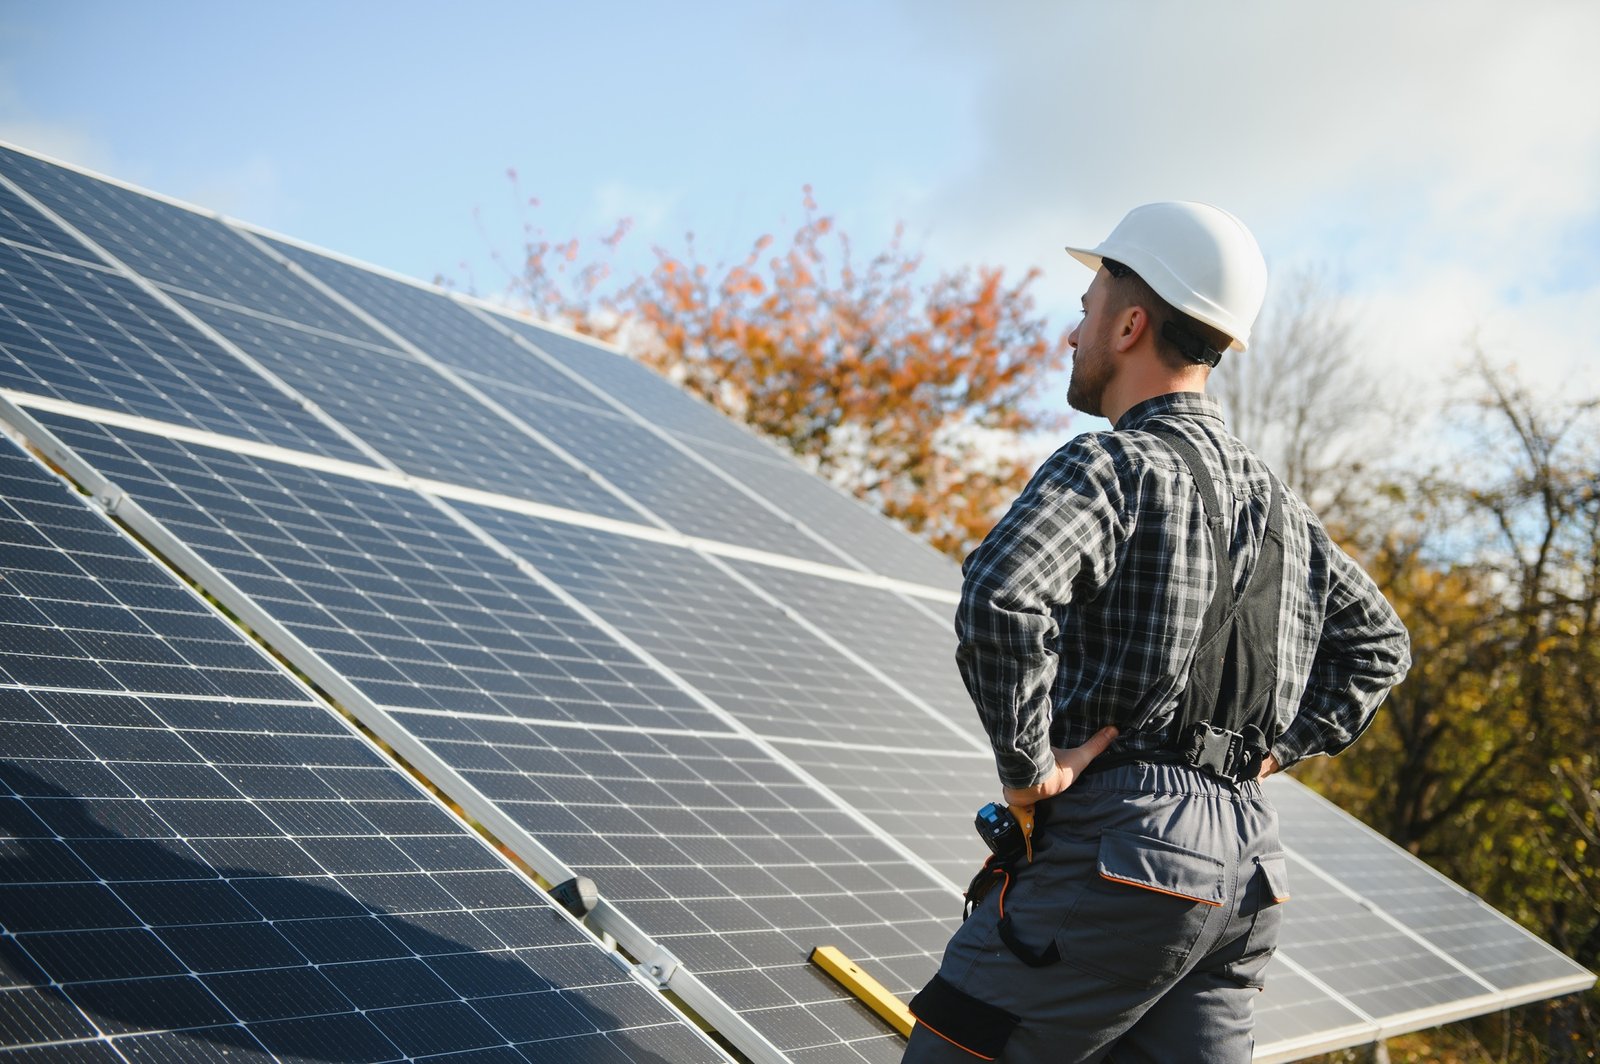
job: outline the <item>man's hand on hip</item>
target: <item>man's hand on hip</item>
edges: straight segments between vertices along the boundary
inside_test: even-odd
[[[1054,772],[1038,784],[1024,789],[1004,787],[1004,798],[1008,805],[1030,807],[1039,801],[1053,796],[1067,789],[1079,778],[1090,763],[1107,749],[1118,734],[1118,729],[1113,725],[1100,730],[1082,745],[1074,748],[1053,748],[1056,763]]]

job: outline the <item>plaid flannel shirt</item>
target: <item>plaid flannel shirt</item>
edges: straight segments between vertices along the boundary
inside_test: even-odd
[[[1271,474],[1261,461],[1226,430],[1216,400],[1201,393],[1179,392],[1150,399],[1128,410],[1111,432],[1085,433],[1048,458],[1007,513],[963,564],[964,584],[956,618],[958,666],[994,748],[1001,783],[1018,788],[1037,784],[1055,767],[1050,746],[1078,746],[1107,724],[1122,729],[1114,749],[1147,750],[1163,744],[1183,688],[1216,578],[1202,502],[1190,474],[1172,447],[1143,429],[1158,421],[1189,439],[1205,460],[1231,515],[1231,576],[1240,592],[1254,564],[1267,522]],[[1283,767],[1317,753],[1335,754],[1353,742],[1369,723],[1378,705],[1409,668],[1409,640],[1396,614],[1368,575],[1331,540],[1315,515],[1287,488],[1283,495],[1284,577],[1281,595],[1276,710],[1281,731],[1273,752]]]

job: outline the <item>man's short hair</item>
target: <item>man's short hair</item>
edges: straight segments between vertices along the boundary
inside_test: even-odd
[[[1128,266],[1110,259],[1101,259],[1110,279],[1110,289],[1113,309],[1118,310],[1135,305],[1143,307],[1149,316],[1157,351],[1170,368],[1181,369],[1199,365],[1211,366],[1232,343],[1231,337],[1214,327],[1194,319],[1175,308]]]

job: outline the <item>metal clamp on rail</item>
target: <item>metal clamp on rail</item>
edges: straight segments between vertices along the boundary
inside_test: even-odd
[[[657,946],[655,951],[638,963],[637,970],[654,982],[658,989],[665,990],[669,989],[672,978],[680,966],[680,961],[669,952]]]

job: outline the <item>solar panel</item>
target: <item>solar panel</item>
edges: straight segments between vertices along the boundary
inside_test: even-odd
[[[828,563],[867,559],[866,569],[948,588],[959,585],[954,564],[850,499],[803,473],[792,484],[773,492],[738,471],[739,455],[776,463],[766,475],[784,479],[799,471],[787,456],[631,360],[549,329],[500,315],[470,312],[446,297],[281,240],[266,240],[271,247],[386,323],[428,355],[492,388],[495,399],[678,529],[689,533]],[[523,347],[507,343],[507,335],[522,337]]]
[[[784,458],[774,445],[726,419],[712,408],[626,356],[571,337],[553,329],[510,318],[504,322],[514,332],[556,362],[568,368],[652,424],[682,436],[695,445],[713,444],[732,451],[777,459]]]
[[[804,961],[815,945],[835,943],[904,998],[927,979],[959,908],[955,887],[977,866],[971,808],[995,790],[991,756],[950,661],[956,565],[625,355],[461,299],[9,150],[0,150],[0,383],[28,413],[0,401],[9,420],[411,763],[545,875],[585,871],[601,884],[602,905],[592,917],[753,1060],[810,1062],[898,1059],[900,1042],[876,1019]],[[1257,1026],[1258,1060],[1284,1059],[1581,988],[1593,977],[1289,780],[1276,781],[1296,891]],[[77,692],[125,691],[129,683],[198,683],[184,655],[218,655],[206,682],[265,683],[233,651],[110,627],[91,649],[55,635],[60,623],[110,617],[66,572],[22,578],[52,588],[51,625],[36,623],[37,599],[0,618],[21,677],[71,675]],[[224,729],[184,723],[211,747],[187,739],[210,763],[261,770],[290,789],[306,764],[249,761],[243,739],[214,737]],[[71,800],[108,803],[83,757],[64,757],[46,731],[26,734]],[[340,855],[338,878],[372,880],[382,840],[406,835],[360,810],[375,829]],[[128,763],[163,752],[136,725],[95,734]],[[297,686],[291,696],[187,691],[182,704],[307,705]],[[408,992],[408,978],[334,985],[345,997]],[[168,773],[146,771],[147,801],[182,801],[203,829],[205,811],[191,798],[154,796]],[[144,610],[165,619],[172,588],[140,585]],[[563,1057],[542,1045],[540,1059],[610,1059],[585,1042]],[[51,1024],[50,1001],[24,1021]]]
[[[169,291],[182,291],[253,310],[352,339],[381,344],[383,338],[331,300],[288,277],[283,269],[218,219],[0,146],[0,159],[7,178],[94,243],[141,276]]]
[[[374,701],[389,706],[616,725],[703,728],[710,719],[690,698],[596,631],[537,583],[409,490],[374,484],[47,414],[42,419],[224,575],[287,625],[336,672],[360,683]]]
[[[1267,987],[1254,1006],[1256,1050],[1253,1059],[1257,1064],[1298,1060],[1311,1055],[1374,1041],[1381,1036],[1378,1025],[1342,1000],[1323,983],[1295,965],[1280,952],[1270,963],[1264,977]]]
[[[1487,988],[1517,995],[1531,993],[1549,983],[1571,979],[1572,960],[1526,932],[1482,901],[1305,787],[1294,785],[1275,788],[1273,796],[1283,815],[1295,825],[1294,848],[1301,862],[1317,876],[1334,882],[1362,904],[1380,911],[1417,936],[1418,940],[1473,974]]]
[[[797,765],[879,823],[890,834],[962,886],[982,860],[982,847],[969,828],[974,796],[995,790],[988,746],[975,736],[970,722],[959,726],[875,676],[874,636],[863,643],[855,626],[821,632],[804,626],[788,600],[759,596],[737,579],[741,572],[757,583],[770,578],[786,589],[818,578],[754,564],[739,565],[734,573],[680,548],[564,526],[483,506],[462,506],[467,517],[546,571],[611,623]],[[859,603],[862,596],[887,597],[931,629],[934,622],[888,593],[830,580],[846,603]],[[929,773],[948,784],[928,794]],[[907,618],[886,610],[885,624]],[[876,620],[869,614],[859,620],[864,629]]]
[[[485,506],[462,505],[465,515],[540,568],[703,693],[764,738],[794,737],[894,744],[928,727],[931,714],[879,682],[825,634],[808,633],[772,601],[764,600],[720,564],[681,548],[564,525]]]
[[[954,592],[960,589],[960,570],[952,560],[937,553],[924,542],[909,536],[877,514],[864,512],[862,505],[832,485],[789,462],[716,448],[705,452],[712,461],[778,507],[805,523],[826,539],[841,546],[867,570],[928,587]]]
[[[830,1048],[847,1060],[896,1060],[896,1038],[807,961],[816,944],[838,944],[894,991],[909,996],[930,975],[959,904],[954,890],[736,728],[421,498],[407,491],[46,413],[39,416],[53,434],[91,462],[292,637],[278,647],[316,679],[334,674],[352,687],[345,704],[399,747],[413,764],[426,757],[457,783],[452,794],[476,817],[497,816],[538,845],[523,855],[564,875],[568,868],[591,876],[627,925],[635,951],[662,950],[685,965],[676,983],[708,988],[763,1041],[781,1050]],[[234,607],[221,581],[209,585]]]
[[[1468,973],[1426,947],[1381,914],[1368,910],[1333,883],[1313,874],[1303,862],[1291,858],[1288,867],[1293,896],[1287,904],[1297,919],[1285,922],[1279,944],[1286,957],[1314,960],[1311,970],[1345,1000],[1375,1019],[1425,1012],[1454,1001],[1484,996],[1488,988]]]
[[[239,349],[265,366],[392,463],[409,473],[621,519],[638,519],[634,509],[535,440],[489,410],[428,366],[393,348],[366,345],[318,333],[227,307],[211,305],[184,297],[181,301]]]
[[[533,356],[503,331],[456,299],[409,281],[391,277],[278,238],[261,237],[267,245],[345,297],[435,359],[479,383],[508,384],[550,398],[583,405],[595,405],[595,393],[557,368]]]
[[[26,393],[247,438],[352,461],[362,461],[361,454],[328,427],[128,279],[105,267],[59,258],[0,241],[0,386]]]
[[[947,719],[975,750],[989,751],[976,726],[972,705],[953,662],[956,645],[953,622],[954,596],[912,596],[895,591],[859,585],[783,567],[736,561],[730,564],[742,575],[815,626],[836,636],[929,710]]]
[[[84,244],[20,198],[6,185],[0,183],[0,239],[13,244],[42,249],[64,256],[84,259],[92,256]]]
[[[502,321],[498,327],[447,297],[281,241],[269,241],[274,248],[383,321],[419,349],[486,388],[506,410],[553,441],[588,468],[603,471],[607,479],[669,526],[687,533],[829,564],[848,564],[848,555],[805,529],[804,523],[721,471],[699,451],[700,437],[675,436],[650,420],[651,406],[640,412],[620,403],[601,385],[618,383],[624,397],[653,396],[653,407],[675,411],[668,424],[697,426],[702,434],[771,456],[771,445],[729,425],[724,418],[634,364],[610,365],[618,356],[592,350],[568,352],[561,363],[533,343],[540,340],[553,351],[565,351],[559,334]],[[586,384],[574,379],[571,363],[606,366],[599,379]],[[525,337],[520,345],[508,333]]]
[[[541,352],[580,375],[643,420],[689,447],[701,462],[742,486],[744,492],[811,531],[812,535],[868,571],[946,589],[959,588],[959,570],[953,562],[799,466],[794,460],[734,425],[710,408],[626,357],[525,322],[505,318],[502,325],[515,331]]]
[[[397,1060],[450,1052],[498,1052],[501,1059],[724,1060],[722,1055],[519,874],[167,572],[8,441],[0,441],[0,611],[0,927],[0,1055],[39,1059],[213,1059],[224,1055],[303,1060]]]

